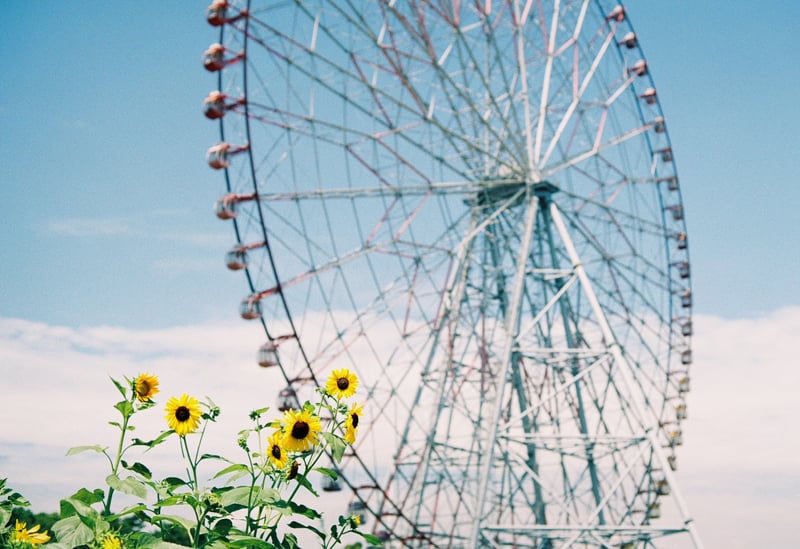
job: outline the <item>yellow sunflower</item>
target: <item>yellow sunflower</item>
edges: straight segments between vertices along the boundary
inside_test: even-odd
[[[11,533],[11,541],[20,542],[24,542],[34,546],[47,543],[50,539],[50,537],[45,530],[45,532],[38,532],[40,528],[40,524],[26,530],[26,523],[16,520],[15,527],[15,531]]]
[[[350,408],[345,425],[345,441],[351,445],[355,444],[355,441],[360,419],[363,412],[363,406],[359,404],[355,404]]]
[[[267,454],[270,461],[276,469],[284,469],[288,462],[288,454],[282,446],[283,438],[281,431],[276,431],[268,440],[268,447]]]
[[[283,448],[291,452],[304,452],[316,445],[318,442],[317,434],[323,429],[319,417],[315,416],[311,411],[303,409],[299,411],[291,410],[286,411],[283,420],[282,438]]]
[[[104,537],[102,544],[101,549],[123,549],[124,547],[119,537],[113,533],[109,533]]]
[[[200,424],[202,412],[199,402],[195,398],[191,397],[184,393],[180,398],[171,397],[165,406],[166,418],[169,428],[173,430],[180,436],[184,436],[197,430]]]
[[[359,383],[357,376],[346,368],[344,369],[334,370],[328,379],[326,385],[326,390],[328,394],[338,399],[347,398],[351,396],[355,393]]]
[[[159,379],[155,376],[147,373],[143,373],[134,379],[134,386],[137,399],[141,402],[147,402],[151,401],[155,394],[159,392]]]

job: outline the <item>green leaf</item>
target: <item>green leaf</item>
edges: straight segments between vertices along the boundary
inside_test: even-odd
[[[0,507],[0,532],[3,532],[3,527],[8,523],[11,517],[12,513],[11,509],[6,507]]]
[[[70,456],[78,454],[87,451],[94,451],[99,453],[103,453],[107,447],[102,447],[98,445],[93,445],[89,446],[77,446],[69,448],[65,456]]]
[[[118,390],[124,398],[127,398],[127,388],[123,386],[120,382],[113,378],[111,378],[112,381]]]
[[[94,526],[94,521],[100,518],[100,514],[87,503],[75,497],[63,499],[60,502],[60,514],[64,517],[68,517],[76,515],[87,518]]]
[[[222,537],[225,537],[229,533],[233,526],[232,520],[225,518],[218,521],[217,521],[213,528],[213,532]]]
[[[156,523],[154,522],[166,521],[174,524],[180,526],[185,529],[188,534],[191,535],[196,523],[189,519],[184,517],[173,515],[155,515],[151,518],[151,522]]]
[[[354,533],[358,534],[366,541],[371,545],[383,547],[384,543],[381,539],[374,535],[362,532],[358,530],[354,530]]]
[[[209,459],[214,459],[218,460],[227,461],[224,457],[218,455],[212,454],[203,454],[198,460],[197,464],[198,463],[204,460]]]
[[[324,475],[328,476],[334,480],[338,479],[339,475],[335,470],[321,467],[318,467],[314,469],[314,470],[319,472]]]
[[[331,452],[332,456],[336,463],[340,463],[346,449],[346,442],[339,436],[329,432],[322,432],[320,433],[326,441]]]
[[[305,529],[309,530],[313,532],[323,540],[326,538],[325,534],[318,529],[310,525],[306,525],[296,521],[292,521],[288,523],[288,527],[295,529]]]
[[[152,478],[152,474],[150,470],[144,464],[137,462],[129,466],[123,459],[122,465],[127,469],[137,473],[146,479],[150,480]]]
[[[292,501],[280,500],[272,504],[275,508],[288,510],[292,514],[299,514],[311,519],[317,519],[322,516],[315,510],[304,505]]]
[[[132,446],[146,446],[152,448],[163,442],[167,438],[175,432],[170,430],[163,432],[155,439],[149,441],[145,441],[139,438],[134,438],[131,443]]]
[[[227,475],[232,475],[228,482],[232,482],[250,473],[250,469],[246,465],[242,464],[234,464],[225,468],[220,471],[213,477],[215,479]]]
[[[244,548],[267,549],[275,549],[274,545],[258,538],[247,536],[229,536],[226,545],[230,548]]]
[[[56,522],[52,527],[53,532],[60,543],[72,548],[87,544],[94,540],[94,531],[84,523],[79,516],[70,516]]]
[[[123,417],[128,417],[132,414],[134,410],[133,406],[130,401],[126,400],[122,400],[113,406],[118,410],[119,410]]]
[[[175,487],[182,486],[188,484],[184,480],[178,477],[167,477],[161,481],[171,487]]]
[[[259,500],[258,487],[252,488],[248,486],[238,486],[240,487],[235,487],[220,494],[220,504],[227,509],[229,506],[236,505],[246,507],[250,504],[251,505]]]
[[[114,521],[119,519],[127,515],[134,514],[147,510],[147,505],[141,503],[124,509],[115,514],[104,517],[109,521]]]
[[[113,489],[123,493],[136,496],[140,498],[145,498],[147,495],[147,488],[143,483],[132,476],[129,476],[124,479],[120,479],[117,475],[111,474],[106,477],[106,483]]]
[[[295,478],[299,484],[311,492],[315,497],[319,497],[319,495],[308,480],[305,475],[299,475]]]

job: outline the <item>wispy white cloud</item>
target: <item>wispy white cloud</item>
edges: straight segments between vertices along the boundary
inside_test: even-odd
[[[235,451],[236,432],[247,425],[248,410],[271,404],[283,383],[277,372],[256,368],[253,355],[264,337],[253,323],[183,326],[160,330],[136,330],[107,326],[69,328],[0,317],[0,433],[0,461],[4,476],[9,476],[14,487],[29,495],[37,509],[56,509],[57,498],[81,486],[103,484],[98,475],[104,465],[99,456],[87,454],[67,458],[62,456],[70,445],[112,443],[114,432],[105,422],[111,418],[117,393],[106,377],[133,376],[142,371],[156,372],[162,380],[163,398],[184,392],[199,396],[210,395],[223,411],[222,422],[212,427],[208,447],[228,456]],[[800,307],[792,307],[751,319],[726,319],[703,315],[695,318],[694,358],[688,420],[684,426],[685,444],[678,453],[680,487],[708,547],[792,547],[795,534],[788,526],[800,512],[800,428],[794,418],[800,382],[800,370],[793,361],[796,334],[800,332]],[[153,434],[164,428],[161,413],[148,414],[136,433]],[[146,458],[167,470],[172,467],[175,448],[163,448]]]
[[[66,218],[68,219],[53,220],[47,223],[47,230],[52,233],[64,236],[74,237],[101,236],[110,236],[127,234],[131,234],[134,232],[128,221],[118,218]]]
[[[134,213],[110,217],[73,217],[50,220],[45,226],[47,232],[66,237],[98,237],[123,236],[183,244],[205,248],[215,247],[219,248],[233,244],[234,236],[233,232],[222,227],[217,231],[201,231],[176,228],[173,223],[177,221],[191,227],[190,216],[196,216],[196,212],[191,212],[177,209],[171,210],[162,209],[150,212]],[[166,222],[166,229],[155,230],[154,227],[165,227]]]

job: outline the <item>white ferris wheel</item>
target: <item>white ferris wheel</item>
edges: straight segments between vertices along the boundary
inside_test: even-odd
[[[366,406],[357,444],[339,466],[342,481],[324,488],[349,490],[351,507],[368,519],[373,532],[394,547],[650,547],[682,541],[685,546],[702,546],[673,478],[689,386],[692,294],[684,213],[671,144],[653,79],[624,7],[601,0],[295,0],[252,2],[216,0],[207,12],[220,37],[204,54],[205,67],[218,75],[218,88],[205,99],[205,115],[219,121],[220,141],[209,150],[209,165],[223,172],[227,189],[215,206],[218,217],[232,220],[236,242],[226,259],[229,268],[243,270],[251,291],[240,304],[241,316],[263,324],[265,336],[258,363],[282,371],[281,408],[301,403],[332,369],[347,367],[360,377]]]

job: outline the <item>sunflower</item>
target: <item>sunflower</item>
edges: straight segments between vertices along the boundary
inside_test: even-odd
[[[304,452],[316,445],[318,441],[317,434],[321,431],[322,427],[320,419],[308,410],[304,409],[299,411],[291,410],[286,411],[283,420],[282,438],[283,446],[286,450],[296,452]]]
[[[276,431],[268,440],[268,447],[267,454],[270,461],[276,469],[284,469],[288,462],[288,455],[282,446],[283,438],[281,431]]]
[[[123,545],[122,542],[118,536],[112,533],[108,533],[104,538],[100,549],[123,549]]]
[[[326,390],[328,394],[338,399],[347,398],[351,396],[355,393],[359,383],[357,376],[346,368],[344,369],[334,370],[328,379],[326,385]]]
[[[363,405],[355,404],[350,408],[345,425],[345,441],[352,445],[354,444],[359,424],[360,418],[363,412]]]
[[[159,379],[155,376],[147,373],[143,373],[134,379],[134,387],[137,399],[141,402],[147,402],[151,401],[155,394],[159,392]]]
[[[11,533],[11,541],[20,542],[24,542],[34,546],[47,543],[50,539],[50,537],[45,530],[45,532],[38,532],[40,528],[40,525],[36,525],[30,529],[26,529],[26,523],[16,520],[15,527],[15,531]]]
[[[171,397],[165,406],[166,418],[169,428],[173,430],[180,436],[184,436],[195,431],[199,426],[202,414],[199,402],[195,398],[191,397],[184,393],[180,398]]]

